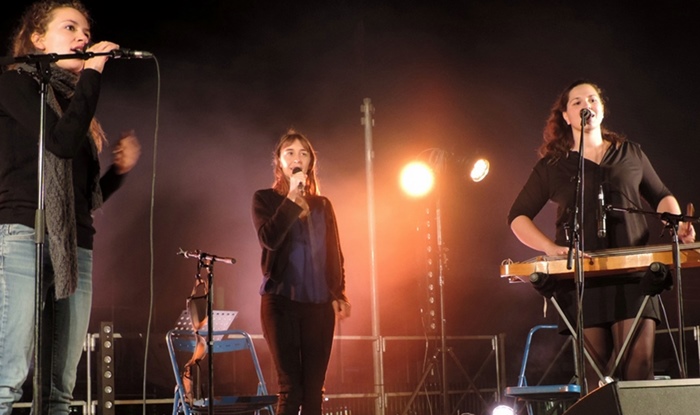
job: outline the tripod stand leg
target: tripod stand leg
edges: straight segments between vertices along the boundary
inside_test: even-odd
[[[414,401],[420,390],[424,385],[424,383],[427,377],[434,368],[436,364],[437,360],[436,353],[431,357],[430,361],[422,375],[422,376],[419,382],[408,401],[401,415],[406,415]]]
[[[628,346],[636,331],[639,324],[640,319],[646,305],[650,299],[650,295],[645,295],[643,302],[639,309],[632,326],[624,341],[619,353],[615,360],[614,365],[610,371],[611,376],[615,371],[620,363],[622,358],[626,352]]]
[[[487,406],[488,404],[481,394],[479,390],[471,376],[467,372],[450,347],[448,351],[455,364],[459,369],[466,379],[469,384],[468,390],[462,395],[457,403],[459,405],[466,394],[470,390],[474,391],[477,395],[482,403]]]
[[[557,310],[562,320],[567,326],[574,340],[578,340],[576,332],[563,311],[554,297],[551,297],[551,301]],[[578,347],[574,347],[575,353],[579,353],[583,352],[585,357],[588,361],[600,380],[605,382],[605,377],[596,363],[585,347],[584,347],[582,351],[577,351]],[[579,385],[584,385],[585,374],[581,373],[577,373]]]

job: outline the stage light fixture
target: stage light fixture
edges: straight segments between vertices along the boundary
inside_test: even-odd
[[[430,374],[438,373],[441,378],[439,382],[442,405],[442,413],[451,413],[447,372],[447,358],[448,350],[446,337],[444,284],[445,278],[444,272],[447,267],[447,250],[444,246],[442,238],[441,187],[437,182],[455,173],[461,179],[469,178],[475,182],[483,181],[489,170],[489,162],[484,159],[477,160],[467,171],[464,167],[470,163],[465,159],[455,159],[451,153],[437,148],[431,148],[421,152],[416,159],[403,168],[400,176],[401,188],[411,197],[423,197],[433,192],[433,197],[428,199],[430,207],[426,209],[425,229],[426,255],[425,286],[427,290],[426,307],[421,309],[424,325],[428,332],[439,340],[440,344],[436,348],[429,363],[425,366],[423,375],[401,415],[406,414]],[[439,362],[439,370],[435,370]],[[455,360],[454,355],[449,356]]]
[[[490,168],[490,164],[488,160],[484,158],[455,158],[453,154],[438,148],[430,148],[423,151],[412,161],[405,165],[400,174],[400,184],[403,191],[408,195],[412,197],[419,198],[423,197],[432,192],[436,184],[436,176],[444,173],[449,165],[457,168],[458,175],[462,175],[463,179],[475,182],[479,182],[485,179],[489,172]]]
[[[400,179],[401,188],[409,195],[413,197],[421,197],[429,193],[433,188],[435,179],[434,172],[425,162],[415,161],[406,165],[401,172]]]
[[[483,180],[488,174],[490,168],[490,164],[488,160],[484,159],[477,159],[474,163],[470,172],[470,178],[475,182],[479,182]]]
[[[512,407],[505,405],[498,405],[493,409],[492,414],[493,415],[514,415],[514,410]]]

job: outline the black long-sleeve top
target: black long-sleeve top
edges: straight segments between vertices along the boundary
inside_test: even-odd
[[[34,228],[38,199],[38,144],[40,125],[40,84],[27,72],[9,70],[0,75],[0,224],[18,223]],[[59,157],[72,159],[78,247],[92,249],[94,232],[92,213],[92,194],[93,178],[100,173],[99,161],[94,158],[87,133],[98,103],[101,75],[98,71],[87,69],[82,72],[77,83],[74,96],[69,100],[56,93],[56,98],[63,111],[61,118],[47,106],[45,113],[46,123],[45,148]],[[99,181],[104,201],[121,185],[123,177],[111,167]]]
[[[263,275],[263,282],[261,288],[261,294],[275,292],[275,286],[280,283],[289,265],[293,240],[290,236],[290,231],[295,223],[300,220],[301,207],[284,196],[277,193],[272,189],[263,189],[255,192],[252,205],[253,223],[255,227],[262,250],[261,259],[261,267]],[[325,245],[326,249],[325,276],[331,300],[340,299],[346,301],[345,290],[344,260],[340,246],[337,224],[333,208],[329,200],[321,196],[308,196],[307,201],[311,207],[318,206],[324,211],[326,235]]]

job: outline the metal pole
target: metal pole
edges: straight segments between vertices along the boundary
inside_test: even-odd
[[[440,297],[439,302],[440,310],[439,315],[440,319],[441,365],[441,388],[443,404],[443,414],[449,415],[450,406],[449,405],[447,378],[446,351],[447,353],[446,336],[445,303],[444,300],[444,266],[441,215],[441,198],[439,193],[436,198],[436,229],[438,261],[438,277],[439,295]]]
[[[685,338],[685,328],[684,309],[682,287],[682,280],[681,263],[679,243],[679,239],[677,234],[678,224],[676,223],[673,230],[673,255],[675,267],[675,271],[677,290],[677,300],[679,335],[679,356],[680,378],[687,378],[688,369],[687,362],[687,348]]]
[[[44,264],[43,260],[45,249],[46,228],[45,223],[45,160],[47,127],[46,120],[48,85],[50,75],[48,63],[44,65],[37,63],[37,68],[42,77],[40,96],[40,116],[39,147],[37,173],[38,179],[37,209],[35,215],[35,283],[34,306],[34,349],[33,353],[34,363],[32,413],[41,414],[43,409],[43,364],[42,349],[45,340],[42,335],[43,329],[44,288],[43,284],[44,270]]]
[[[374,122],[372,116],[374,109],[369,98],[365,98],[361,107],[363,115],[361,123],[364,127],[365,143],[365,152],[368,222],[370,253],[371,299],[371,317],[372,335],[374,339],[374,374],[375,392],[379,398],[375,401],[375,414],[383,415],[386,407],[385,403],[383,369],[383,346],[380,334],[380,324],[377,289],[376,260],[375,252],[376,242],[376,227],[374,193],[374,178],[373,167],[374,153],[372,143],[372,129]]]

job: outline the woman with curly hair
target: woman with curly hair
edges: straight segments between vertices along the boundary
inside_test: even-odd
[[[15,57],[46,54],[69,55],[87,51],[104,54],[87,59],[62,59],[39,68],[28,63],[12,64],[0,77],[0,415],[9,415],[15,402],[22,398],[22,386],[28,375],[33,356],[35,317],[41,318],[41,410],[49,414],[68,414],[89,322],[92,297],[92,254],[94,230],[92,214],[121,184],[125,175],[134,167],[140,155],[140,146],[133,132],[125,133],[113,149],[113,165],[101,178],[98,155],[105,144],[105,134],[94,116],[99,98],[101,74],[111,51],[118,49],[118,45],[107,40],[91,45],[90,21],[85,7],[78,1],[42,0],[29,6],[20,21],[14,36],[11,54]],[[42,258],[38,258],[37,239],[35,225],[40,223],[38,182],[41,81],[47,73],[49,78],[46,97],[44,171],[46,240]],[[35,316],[37,261],[41,261],[43,281],[41,316]]]
[[[649,242],[649,229],[644,215],[615,211],[606,214],[605,232],[598,232],[598,195],[602,192],[607,205],[623,208],[643,209],[645,202],[658,212],[681,214],[679,203],[658,176],[640,145],[604,127],[605,103],[601,89],[593,83],[582,80],[573,83],[561,93],[552,107],[544,131],[544,139],[539,151],[540,158],[509,211],[508,222],[516,237],[524,244],[549,256],[568,256],[571,218],[576,211],[577,176],[581,160],[579,150],[583,138],[584,165],[582,238],[584,251],[595,251],[612,248],[644,246]],[[645,296],[640,284],[641,274],[623,277],[609,276],[585,279],[583,291],[583,334],[586,348],[603,374],[609,373],[643,303]],[[654,346],[656,325],[660,320],[659,298],[654,295],[643,309],[638,326],[613,376],[621,380],[638,380],[653,379]],[[574,279],[559,279],[553,295],[572,324],[576,328],[578,304]],[[550,200],[557,206],[556,233],[551,239],[532,220]],[[695,231],[690,223],[681,223],[678,232],[679,239],[686,244],[695,241]],[[586,379],[589,390],[598,386],[601,380],[591,366],[587,366]],[[568,333],[568,328],[560,324],[562,333]]]

